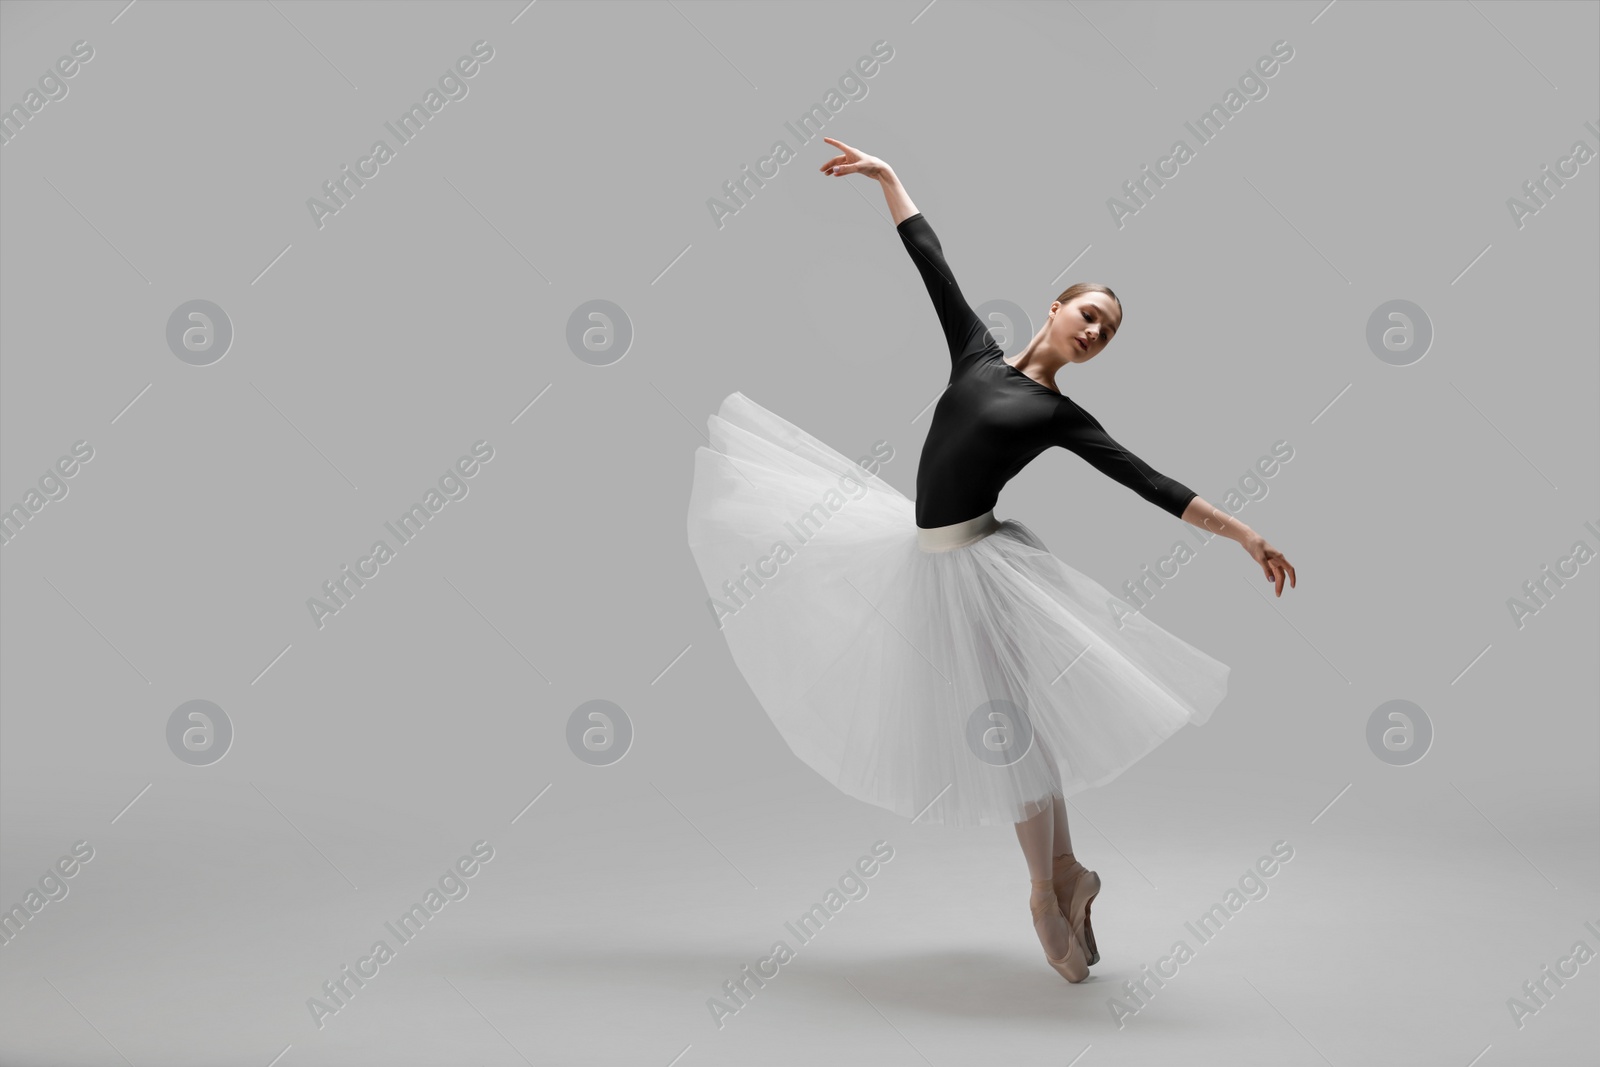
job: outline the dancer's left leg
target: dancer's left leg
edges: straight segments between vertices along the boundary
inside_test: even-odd
[[[1064,798],[1058,794],[1053,797],[1053,838],[1052,855],[1058,857],[1064,854],[1070,859],[1072,855],[1072,843]]]
[[[1039,813],[1014,825],[1028,867],[1031,881],[1030,907],[1037,917],[1047,900],[1050,905],[1050,919],[1037,919],[1035,926],[1042,945],[1049,956],[1056,958],[1064,957],[1071,946],[1072,932],[1056,901],[1052,878],[1053,857],[1052,853],[1054,810],[1048,804]]]

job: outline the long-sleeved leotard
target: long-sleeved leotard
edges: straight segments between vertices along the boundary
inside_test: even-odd
[[[1004,362],[1003,353],[961,293],[930,225],[920,212],[898,224],[898,233],[922,276],[945,335],[951,358],[950,382],[937,404],[918,465],[915,516],[918,527],[933,528],[963,522],[994,508],[1001,488],[1046,447],[1060,445],[1167,512],[1180,517],[1196,493],[1181,483],[1158,472],[1117,443],[1091,414],[1074,402]]]

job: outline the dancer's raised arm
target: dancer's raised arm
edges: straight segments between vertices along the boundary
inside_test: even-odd
[[[917,209],[889,165],[880,159],[863,153],[835,139],[824,137],[824,141],[840,149],[840,153],[824,163],[819,169],[822,173],[837,176],[859,173],[878,181],[882,189],[891,212],[893,222],[898,225],[917,213]]]
[[[956,282],[932,227],[910,199],[893,170],[880,159],[866,155],[836,140],[823,138],[842,150],[842,154],[830,160],[819,169],[828,174],[863,174],[879,182],[904,245],[922,277],[941,324],[951,359],[952,373],[966,360],[999,348],[986,327],[972,310]]]

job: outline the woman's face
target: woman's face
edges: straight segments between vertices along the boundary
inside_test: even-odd
[[[1076,297],[1068,305],[1053,301],[1050,335],[1051,347],[1068,355],[1070,362],[1078,363],[1085,362],[1097,355],[1114,336],[1121,323],[1121,311],[1119,303],[1105,293],[1089,292]]]

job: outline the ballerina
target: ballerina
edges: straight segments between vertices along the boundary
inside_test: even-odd
[[[935,408],[919,462],[914,503],[875,473],[736,391],[708,421],[711,446],[697,448],[688,519],[689,543],[735,663],[792,752],[848,795],[913,819],[955,825],[1013,824],[1031,877],[1030,912],[1048,963],[1069,982],[1082,982],[1099,954],[1089,916],[1101,879],[1074,857],[1064,798],[1113,779],[1186,724],[1203,724],[1226,694],[1229,667],[1155,625],[1096,582],[1059,559],[1022,522],[993,515],[1001,487],[1039,453],[1058,444],[1177,518],[1242,545],[1280,594],[1296,583],[1294,567],[1257,532],[1126,450],[1056,384],[1058,371],[1093,359],[1113,340],[1122,323],[1122,302],[1103,284],[1075,283],[1052,301],[1045,324],[1017,356],[1009,360],[965,301],[932,228],[887,163],[825,137],[840,152],[818,169],[829,176],[861,175],[879,182],[901,239],[924,281],[949,348],[951,376]]]

